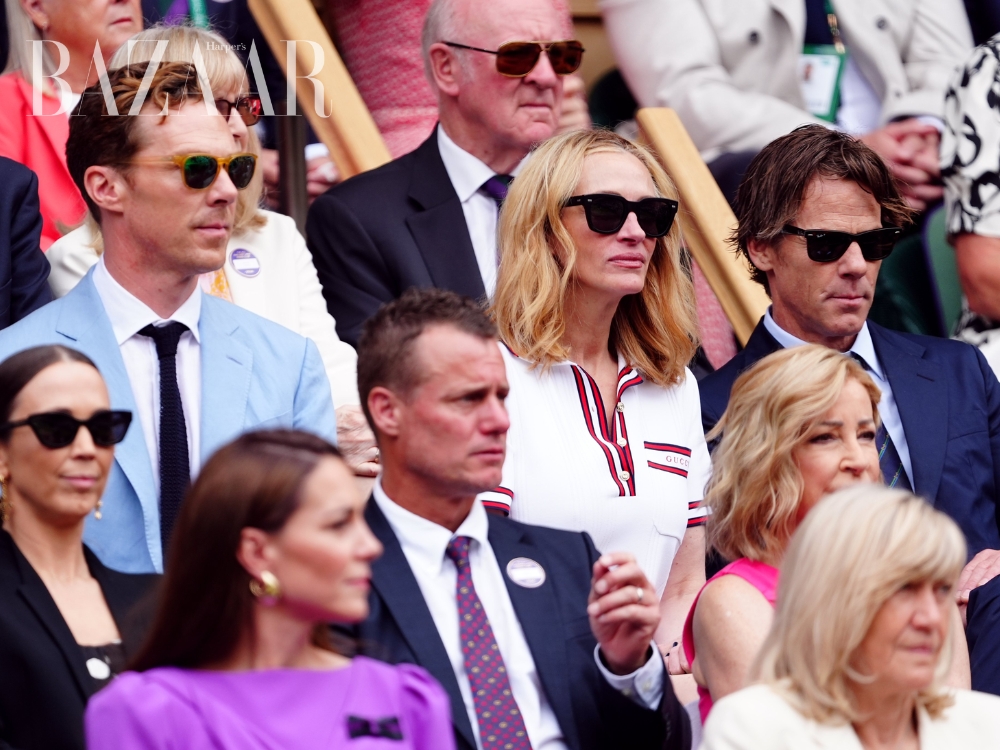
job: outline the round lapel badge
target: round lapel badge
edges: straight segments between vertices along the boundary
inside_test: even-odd
[[[260,272],[261,268],[259,261],[255,255],[248,250],[241,248],[237,248],[232,251],[230,255],[230,262],[232,266],[240,275],[250,278],[257,276]]]
[[[510,560],[506,567],[507,574],[511,581],[520,586],[527,588],[538,588],[545,582],[546,576],[544,569],[539,563],[529,558],[521,557]]]

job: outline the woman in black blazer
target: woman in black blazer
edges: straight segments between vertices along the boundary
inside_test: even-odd
[[[114,445],[122,440],[131,420],[130,412],[110,411],[107,388],[92,362],[79,352],[60,346],[42,346],[20,352],[0,364],[0,479],[3,525],[0,531],[0,750],[84,750],[82,717],[88,698],[120,671],[142,637],[141,626],[129,613],[150,587],[157,576],[124,574],[107,569],[81,541],[87,516],[100,523],[101,498],[113,458]]]

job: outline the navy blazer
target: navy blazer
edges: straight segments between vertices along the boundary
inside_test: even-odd
[[[341,339],[356,347],[362,324],[383,304],[399,297],[409,287],[439,287],[476,299],[485,297],[485,290],[461,203],[441,159],[436,131],[414,151],[376,169],[355,176],[321,195],[309,209],[306,235],[327,303]]]
[[[0,748],[84,750],[83,716],[86,703],[97,687],[86,667],[82,652],[44,583],[7,532],[0,530],[0,688]],[[106,568],[88,548],[83,549],[90,572],[97,581],[121,635],[126,657],[134,656],[141,642],[148,619],[140,605],[159,576],[125,574]]]
[[[530,589],[505,581],[544,689],[563,732],[567,746],[575,750],[689,748],[690,730],[687,716],[674,695],[669,679],[664,678],[664,692],[659,712],[644,709],[611,687],[598,670],[593,657],[596,643],[586,611],[592,567],[599,554],[588,535],[527,525],[490,515],[488,537],[502,571],[513,557],[527,557],[540,563],[546,572],[546,581],[538,588]],[[450,696],[458,750],[476,750],[473,732],[452,666],[428,608],[396,536],[374,500],[369,500],[365,513],[366,521],[384,546],[383,556],[374,562],[369,618],[351,632],[363,654],[392,663],[414,663],[428,670]]]
[[[49,263],[40,247],[42,220],[39,210],[38,178],[30,169],[8,158],[0,157],[0,330],[14,323],[52,300],[52,295],[47,283],[50,269]]]
[[[979,350],[963,342],[891,331],[869,321],[868,325],[877,356],[892,390],[907,440],[913,471],[913,490],[956,521],[965,533],[970,557],[984,549],[1000,549],[997,508],[1000,479],[1000,383]],[[707,433],[725,412],[733,382],[742,371],[781,347],[760,321],[744,349],[726,365],[700,382],[703,424]]]

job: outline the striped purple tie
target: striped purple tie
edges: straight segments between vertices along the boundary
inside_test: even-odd
[[[488,618],[474,587],[469,560],[469,549],[471,541],[470,537],[453,537],[446,549],[446,554],[454,563],[458,571],[456,591],[461,641],[465,670],[469,680],[478,721],[480,738],[483,750],[532,750],[521,714],[510,686],[505,665],[492,631]]]
[[[480,190],[484,192],[495,201],[499,210],[503,202],[507,195],[509,187],[514,178],[510,175],[502,174],[497,174],[490,178],[481,186]]]

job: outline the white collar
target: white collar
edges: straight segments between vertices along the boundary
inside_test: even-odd
[[[464,203],[477,193],[484,183],[497,173],[479,159],[461,148],[446,134],[444,127],[439,124],[437,130],[439,151],[452,185],[458,196],[460,202]],[[521,170],[529,157],[526,155],[512,171],[512,176],[516,176]]]
[[[104,256],[102,254],[95,267],[92,280],[112,325],[116,340],[119,346],[136,334],[147,325],[175,321],[182,323],[190,330],[196,341],[200,342],[199,324],[202,298],[201,286],[197,284],[190,297],[167,319],[162,318],[115,280],[106,268]]]
[[[864,360],[869,367],[871,372],[884,382],[885,378],[875,351],[869,328],[866,321],[857,335],[853,344],[847,353],[854,353]],[[791,348],[804,345],[809,343],[798,338],[781,328],[774,320],[769,306],[763,320],[764,326],[783,348]]]
[[[379,508],[385,516],[406,554],[408,559],[415,555],[421,562],[421,566],[436,573],[440,571],[444,562],[446,548],[453,537],[459,536],[469,537],[481,546],[488,545],[488,519],[485,509],[477,498],[474,502],[471,511],[454,534],[446,528],[407,510],[397,504],[387,496],[378,477],[373,487],[373,497]]]

